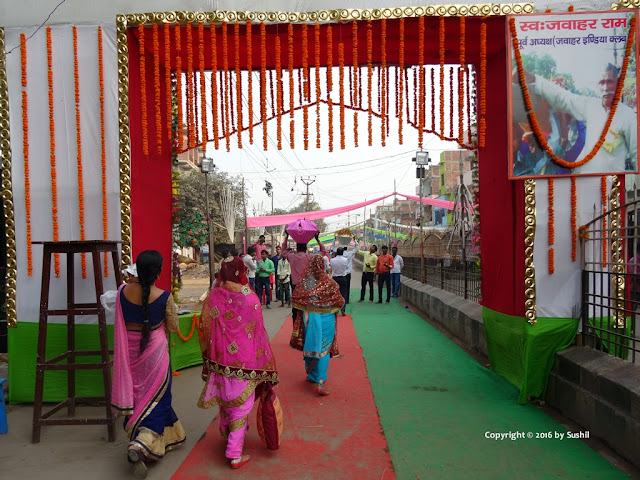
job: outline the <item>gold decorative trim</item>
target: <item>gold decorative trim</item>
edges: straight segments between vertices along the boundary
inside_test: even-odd
[[[621,0],[620,2],[616,3],[612,3],[610,8],[611,10],[630,9],[636,8],[640,7],[640,0]]]
[[[11,159],[9,107],[4,28],[0,28],[0,158],[2,162],[2,195],[5,223],[6,259],[5,290],[5,310],[8,327],[17,327],[16,298],[16,287],[17,267],[14,214],[12,190],[11,169],[12,164]]]
[[[620,236],[620,218],[621,220],[619,197],[620,182],[619,177],[616,175],[612,177],[612,186],[610,194],[610,219],[611,251],[611,264],[612,274],[611,285],[613,293],[614,303],[613,315],[614,319],[613,327],[624,328],[626,323],[625,318],[625,270],[623,250],[623,242]]]
[[[534,3],[530,2],[505,4],[491,3],[472,5],[461,4],[453,5],[432,5],[412,7],[401,7],[377,9],[347,9],[321,10],[310,12],[267,12],[233,11],[193,12],[188,11],[168,12],[155,12],[121,15],[117,16],[117,21],[124,21],[127,27],[143,24],[164,23],[219,23],[223,22],[234,23],[247,21],[273,23],[307,23],[390,19],[427,16],[495,16],[534,13]]]
[[[118,69],[118,111],[119,133],[119,172],[122,250],[121,255],[121,263],[124,268],[132,263],[131,256],[131,187],[129,113],[129,83],[128,79],[129,61],[127,38],[127,18],[123,15],[116,15],[116,24]]]
[[[537,321],[536,298],[535,279],[535,269],[533,259],[535,234],[536,220],[535,183],[535,179],[528,179],[524,181],[525,195],[525,316],[528,322],[533,326]]]

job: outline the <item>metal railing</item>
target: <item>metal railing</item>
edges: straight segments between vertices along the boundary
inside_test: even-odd
[[[640,339],[636,328],[637,320],[640,315],[640,231],[636,224],[640,207],[640,200],[613,209],[609,212],[580,227],[582,274],[582,292],[581,309],[582,331],[585,344],[601,351],[634,363],[640,351]]]
[[[463,298],[479,303],[482,297],[481,286],[481,273],[479,263],[475,257],[464,259],[454,257],[450,258],[444,257],[424,257],[424,283],[454,294]],[[402,274],[414,280],[421,281],[421,260],[419,256],[403,256],[404,266]]]

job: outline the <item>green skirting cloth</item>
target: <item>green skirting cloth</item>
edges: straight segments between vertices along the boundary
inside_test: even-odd
[[[524,317],[506,315],[483,307],[482,312],[486,339],[491,369],[504,377],[520,390],[519,403],[525,404],[530,396],[539,397],[543,395],[546,389],[549,374],[553,364],[555,352],[568,348],[572,343],[577,332],[579,320],[571,318],[549,318],[539,317],[535,325],[529,324]]]
[[[38,323],[30,322],[18,322],[17,328],[8,328],[9,378],[9,390],[8,399],[9,403],[30,403],[34,401],[35,383],[35,370],[38,336]],[[202,363],[197,330],[187,342],[182,341],[177,334],[169,334],[169,349],[173,371]],[[103,377],[100,369],[90,370],[76,370],[76,395],[80,397],[104,395]],[[43,401],[48,402],[59,402],[67,399],[67,371],[45,371]],[[57,324],[49,323],[47,327],[47,336],[46,359],[52,358],[67,351],[67,323]],[[98,326],[81,324],[76,326],[76,350],[100,350]],[[179,316],[180,330],[186,338],[191,330],[193,313]],[[100,361],[100,356],[84,356],[76,358],[79,363],[96,363]],[[109,348],[113,350],[113,325],[107,325]]]

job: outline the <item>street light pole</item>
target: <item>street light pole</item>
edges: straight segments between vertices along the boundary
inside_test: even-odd
[[[419,176],[420,212],[420,266],[421,270],[420,275],[421,283],[425,283],[424,254],[424,239],[423,235],[424,215],[423,191],[424,168],[429,166],[430,160],[428,152],[422,150],[417,152],[415,159]]]
[[[209,205],[209,191],[208,174],[214,170],[215,166],[212,159],[203,158],[200,167],[205,176],[205,194],[206,210],[208,230],[209,258],[209,272],[210,288],[215,277],[214,264],[214,250],[213,231],[212,222]]]

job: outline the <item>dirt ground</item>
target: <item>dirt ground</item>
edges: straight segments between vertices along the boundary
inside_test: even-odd
[[[182,287],[179,292],[178,297],[178,307],[184,309],[192,310],[201,307],[202,303],[200,299],[204,293],[208,290],[209,284],[209,264],[202,265],[194,264],[194,266],[186,269],[182,274]]]

